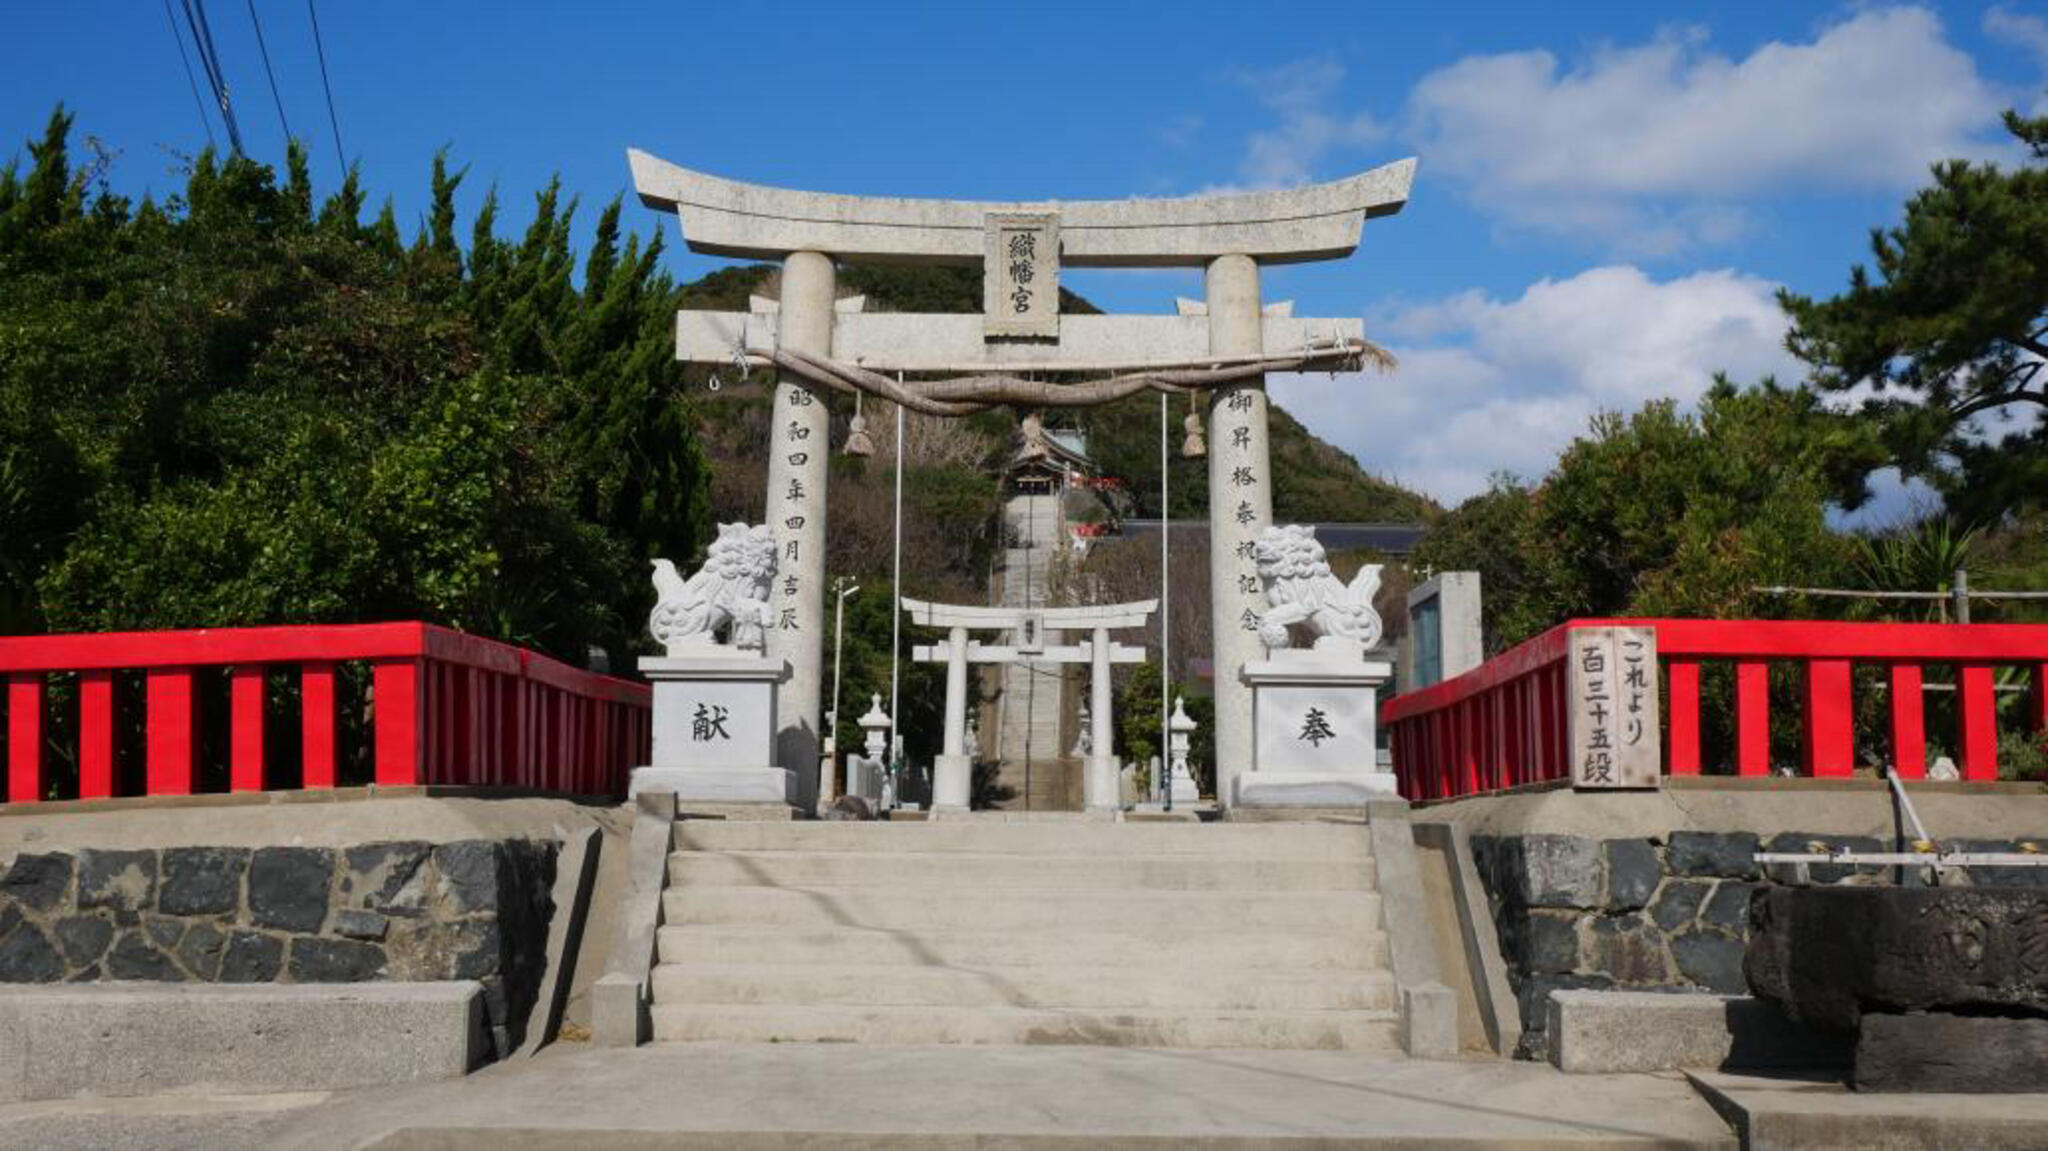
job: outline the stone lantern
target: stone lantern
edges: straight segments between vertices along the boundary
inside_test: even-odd
[[[1183,699],[1176,695],[1174,709],[1168,723],[1169,776],[1168,781],[1170,800],[1174,805],[1197,803],[1200,794],[1190,771],[1188,761],[1192,734],[1199,725],[1184,712]]]

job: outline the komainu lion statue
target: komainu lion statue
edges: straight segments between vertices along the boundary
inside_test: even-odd
[[[1382,580],[1380,565],[1364,565],[1348,586],[1333,576],[1323,546],[1316,540],[1312,526],[1284,525],[1267,528],[1254,543],[1253,556],[1271,608],[1260,615],[1257,630],[1263,642],[1272,650],[1291,647],[1290,624],[1304,623],[1318,636],[1317,647],[1325,647],[1325,637],[1354,642],[1360,650],[1378,645],[1383,624],[1372,603]]]
[[[715,645],[720,627],[728,629],[728,643],[741,649],[760,650],[765,647],[765,632],[775,622],[769,596],[777,565],[777,543],[768,525],[720,524],[718,537],[710,544],[705,565],[685,582],[670,559],[654,559],[653,581],[659,599],[649,618],[649,630],[670,656],[681,655],[684,649]]]

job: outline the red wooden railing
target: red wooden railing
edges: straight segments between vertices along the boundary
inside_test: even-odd
[[[0,637],[0,674],[6,681],[8,803],[30,802],[47,796],[47,677],[67,672],[78,675],[78,798],[108,798],[116,792],[116,672],[141,671],[144,681],[146,795],[192,794],[200,746],[198,676],[204,668],[225,668],[229,682],[228,783],[232,791],[260,791],[272,786],[264,720],[268,677],[274,669],[296,667],[300,685],[302,787],[333,788],[338,780],[337,667],[363,661],[370,667],[374,782],[382,787],[433,784],[510,787],[592,795],[622,793],[630,767],[648,762],[651,697],[649,687],[581,670],[524,649],[417,622]]]
[[[1701,773],[1700,668],[1708,660],[1733,663],[1736,728],[1733,761],[1738,776],[1769,776],[1769,667],[1775,661],[1802,666],[1802,772],[1813,777],[1847,777],[1855,765],[1852,667],[1859,664],[1883,667],[1887,676],[1889,757],[1903,779],[1924,776],[1926,748],[1923,666],[1934,664],[1957,668],[1959,772],[1966,782],[1998,778],[1995,670],[2005,665],[2029,670],[2028,722],[2037,733],[2048,724],[2048,625],[1598,619],[1569,621],[1454,679],[1395,697],[1381,707],[1381,722],[1389,731],[1401,794],[1413,800],[1465,795],[1569,777],[1566,658],[1572,629],[1623,625],[1654,628],[1667,692],[1663,761],[1666,774],[1695,775]]]

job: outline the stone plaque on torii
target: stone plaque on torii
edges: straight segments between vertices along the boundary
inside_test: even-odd
[[[1259,265],[1345,258],[1357,247],[1365,219],[1399,212],[1407,198],[1416,163],[1410,158],[1331,183],[1259,193],[1178,199],[988,202],[834,195],[745,184],[677,167],[641,151],[628,154],[642,203],[677,214],[690,249],[707,255],[782,261],[782,297],[774,310],[678,312],[678,358],[689,362],[777,367],[766,515],[784,548],[767,651],[790,661],[777,756],[815,794],[821,686],[828,419],[821,392],[867,392],[926,414],[960,415],[1002,403],[1023,408],[1093,405],[1148,391],[1205,394],[1209,423],[1210,545],[1217,785],[1221,796],[1251,760],[1251,699],[1236,670],[1265,654],[1256,632],[1261,593],[1251,556],[1252,542],[1272,519],[1264,375],[1270,371],[1351,370],[1392,361],[1365,340],[1357,319],[1301,319],[1261,304]],[[984,315],[881,314],[835,308],[836,261],[984,265]],[[1060,315],[1057,284],[1061,267],[1202,267],[1207,298],[1172,315]],[[1100,377],[1066,384],[1044,376]]]
[[[1144,662],[1144,648],[1113,643],[1108,632],[1143,626],[1159,603],[1155,600],[1106,605],[1037,608],[938,604],[905,598],[902,605],[914,624],[946,629],[949,637],[941,643],[914,647],[914,660],[947,663],[943,749],[934,766],[933,810],[966,810],[970,801],[972,757],[965,743],[967,667],[970,663],[1090,664],[1090,737],[1084,772],[1084,808],[1102,810],[1119,806],[1118,763],[1114,754],[1111,665]],[[1010,633],[1009,644],[985,644],[969,639],[969,630],[991,629]],[[1087,637],[1073,644],[1046,644],[1043,637],[1070,631],[1087,632]]]

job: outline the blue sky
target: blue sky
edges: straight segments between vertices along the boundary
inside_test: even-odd
[[[1276,379],[1275,393],[1312,428],[1378,471],[1456,501],[1500,468],[1536,476],[1595,410],[1696,395],[1712,373],[1792,376],[1772,289],[1831,293],[1937,158],[2013,158],[1995,121],[2004,106],[2048,110],[2048,9],[2038,4],[1304,4],[847,4],[403,3],[327,0],[319,9],[343,147],[410,229],[419,220],[434,151],[471,166],[464,210],[495,182],[517,227],[534,191],[557,171],[586,211],[628,188],[627,147],[735,178],[824,190],[1005,199],[1180,195],[1338,178],[1409,154],[1421,157],[1411,204],[1401,215],[1373,222],[1351,260],[1270,271],[1265,294],[1308,315],[1359,315],[1404,361],[1394,376]],[[0,90],[0,136],[30,138],[59,99],[117,156],[109,181],[124,194],[174,190],[178,157],[225,135],[217,111],[196,108],[162,0],[77,0],[16,10]],[[261,159],[281,157],[284,121],[313,148],[316,182],[330,188],[339,170],[304,2],[256,0],[279,91],[272,100],[246,0],[211,0],[206,9],[247,150]],[[1069,284],[1115,311],[1165,311],[1199,285],[1186,273],[1074,273]],[[629,202],[630,225],[677,239],[675,224]],[[691,279],[717,264],[674,248],[671,269]]]

